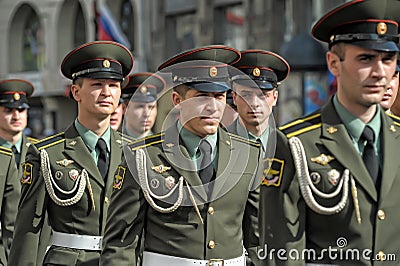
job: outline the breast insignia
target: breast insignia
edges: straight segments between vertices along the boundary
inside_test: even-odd
[[[324,166],[328,164],[331,161],[335,159],[336,158],[330,155],[320,154],[322,155],[320,155],[316,157],[311,158],[311,161],[319,164]]]
[[[56,162],[58,165],[66,167],[75,162],[72,160],[64,159],[62,160],[56,161]]]
[[[161,174],[170,170],[172,168],[167,166],[166,166],[162,164],[157,166],[151,167],[152,169],[153,170],[160,174]]]

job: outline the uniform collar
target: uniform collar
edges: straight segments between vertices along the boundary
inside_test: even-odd
[[[94,132],[86,128],[82,125],[79,122],[77,118],[74,123],[75,127],[79,134],[82,138],[84,142],[91,152],[95,150],[96,145],[99,138]],[[104,134],[100,137],[106,141],[108,151],[110,151],[110,142],[111,132],[110,127],[108,127]]]
[[[373,130],[376,136],[375,141],[375,145],[378,144],[381,125],[380,106],[381,105],[377,104],[377,109],[376,113],[369,123],[365,124],[358,118],[349,112],[339,101],[335,94],[333,101],[334,106],[340,118],[344,124],[347,130],[355,142],[358,143],[365,126],[365,125],[369,125]]]
[[[20,153],[21,153],[22,140],[22,136],[17,142],[16,144],[13,144],[1,138],[0,139],[0,146],[7,148],[11,148],[14,145],[16,148],[19,154]]]
[[[198,136],[189,131],[183,127],[180,121],[178,121],[177,126],[178,131],[183,141],[188,152],[190,157],[195,157],[199,144],[202,139]],[[213,155],[214,155],[216,151],[217,137],[217,133],[214,134],[210,135],[209,135],[204,138],[204,139],[210,143],[212,150]]]

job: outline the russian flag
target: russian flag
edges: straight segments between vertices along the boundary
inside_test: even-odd
[[[120,43],[126,47],[130,50],[131,48],[130,42],[112,15],[111,12],[106,4],[102,4],[100,7],[100,11],[97,17],[97,40],[103,40],[114,41]]]

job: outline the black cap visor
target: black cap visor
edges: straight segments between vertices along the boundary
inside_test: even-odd
[[[225,82],[208,82],[204,81],[206,82],[194,82],[186,83],[184,84],[199,91],[204,92],[225,92],[229,90],[230,89],[229,85]]]

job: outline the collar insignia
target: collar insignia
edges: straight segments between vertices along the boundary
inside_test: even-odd
[[[329,134],[333,134],[337,132],[337,128],[330,126],[330,127],[326,129]]]
[[[174,143],[168,143],[165,145],[169,148],[171,148],[175,146]]]

